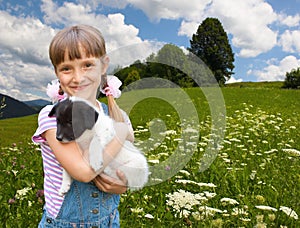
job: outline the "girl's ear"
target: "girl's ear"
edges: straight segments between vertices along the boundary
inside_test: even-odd
[[[102,69],[101,75],[102,73],[102,75],[105,74],[109,65],[110,60],[108,56],[106,55],[102,57],[102,65],[103,63]]]

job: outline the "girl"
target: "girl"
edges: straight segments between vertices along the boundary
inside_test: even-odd
[[[38,119],[38,128],[33,137],[34,142],[40,143],[42,153],[44,173],[44,183],[45,203],[43,216],[38,227],[119,227],[119,214],[117,209],[119,202],[120,194],[126,192],[126,179],[123,173],[119,172],[117,174],[120,179],[118,180],[109,177],[103,174],[96,173],[85,160],[83,156],[83,152],[75,142],[67,143],[63,144],[56,139],[56,118],[51,118],[47,116],[53,106],[50,105],[43,108],[40,113]],[[93,104],[100,111],[107,113],[107,107],[96,99],[100,85],[105,83],[105,78],[109,60],[106,54],[104,39],[99,31],[93,27],[85,25],[79,25],[66,28],[57,33],[50,44],[49,51],[50,58],[55,70],[56,75],[60,83],[61,90],[68,96],[76,96],[87,100]],[[116,135],[110,143],[108,143],[104,150],[102,159],[103,167],[107,165],[120,150],[124,141],[129,140],[133,141],[133,133],[128,116],[124,112],[120,112],[108,88],[106,90],[109,101],[108,103],[111,115],[126,122],[116,122],[115,127]],[[57,191],[60,189],[62,178],[62,167],[72,176],[74,180],[69,191],[64,196],[60,196]]]

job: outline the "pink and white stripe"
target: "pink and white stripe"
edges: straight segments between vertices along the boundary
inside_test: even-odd
[[[46,131],[50,129],[56,128],[56,118],[51,118],[47,116],[54,105],[48,105],[42,109],[39,115],[38,120],[38,127],[35,133],[32,138],[33,142],[41,144],[41,149],[43,161],[44,173],[44,184],[45,206],[48,213],[55,219],[62,205],[65,196],[59,196],[58,192],[62,183],[62,167],[56,159],[54,154],[47,142],[41,135]]]

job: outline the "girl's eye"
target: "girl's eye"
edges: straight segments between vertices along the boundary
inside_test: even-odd
[[[70,68],[69,67],[62,67],[58,70],[62,72],[66,72],[70,71]]]
[[[85,69],[91,68],[93,65],[92,63],[86,63],[84,66]]]

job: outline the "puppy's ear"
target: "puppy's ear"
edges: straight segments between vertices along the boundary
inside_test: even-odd
[[[95,124],[97,122],[99,114],[97,114],[99,113],[95,111]]]
[[[48,117],[52,117],[55,116],[57,107],[57,105],[54,105],[51,111],[49,112]]]

